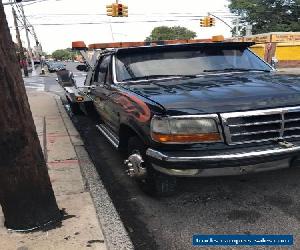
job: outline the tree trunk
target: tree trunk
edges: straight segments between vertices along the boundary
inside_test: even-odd
[[[0,202],[4,214],[6,227],[15,230],[24,230],[41,227],[51,222],[57,221],[61,219],[61,214],[58,208],[49,177],[48,172],[34,124],[27,97],[25,90],[24,84],[16,57],[15,47],[12,41],[1,0],[0,1]]]

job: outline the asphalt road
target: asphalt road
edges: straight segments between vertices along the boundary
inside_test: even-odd
[[[84,140],[87,149],[102,178],[125,225],[137,249],[192,249],[191,238],[193,234],[294,234],[298,246],[299,242],[298,238],[300,231],[300,169],[291,169],[239,177],[229,177],[184,179],[180,179],[178,195],[167,198],[160,198],[150,197],[141,192],[135,183],[125,175],[122,165],[122,158],[100,134],[95,128],[95,124],[88,117],[73,117],[74,123]]]
[[[300,168],[289,169],[250,175],[246,176],[185,179],[180,179],[178,193],[172,197],[159,199],[145,195],[131,179],[126,176],[122,163],[122,157],[95,128],[96,121],[81,114],[81,116],[72,116],[73,122],[85,143],[86,148],[100,175],[132,239],[136,249],[193,249],[191,239],[194,234],[294,234],[295,249],[300,249]],[[50,77],[44,84],[51,92],[55,87],[54,77]]]
[[[57,83],[55,79],[57,78],[57,74],[55,73],[51,73],[47,72],[45,76],[39,76],[32,78],[33,77],[24,78],[25,86],[28,92],[29,91],[43,91],[55,93],[61,96],[64,96],[64,91]],[[66,66],[67,69],[73,72],[74,72],[75,78],[77,74],[78,75],[86,74],[85,72],[81,72],[76,70],[76,66],[80,64],[80,63],[69,62],[65,62]],[[38,66],[37,71],[38,74],[40,72],[40,68]]]

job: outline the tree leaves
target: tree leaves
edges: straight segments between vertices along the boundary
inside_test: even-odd
[[[160,27],[155,27],[152,31],[150,36],[146,38],[146,41],[152,41],[165,40],[184,39],[192,39],[196,37],[196,33],[184,27],[178,26],[169,27],[167,26],[158,26]]]
[[[230,0],[229,8],[232,12],[241,16],[242,18],[241,23],[246,24],[253,24],[253,33],[256,34],[260,33],[277,32],[281,32],[300,31],[300,0]]]
[[[57,50],[52,53],[52,57],[58,60],[61,60],[74,59],[76,55],[76,52],[71,51],[71,49],[60,49],[58,50]]]

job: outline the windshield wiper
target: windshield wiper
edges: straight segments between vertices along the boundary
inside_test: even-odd
[[[247,72],[252,71],[270,72],[270,70],[259,69],[255,69],[239,68],[226,68],[222,69],[219,69],[205,70],[202,72],[219,72],[226,71],[224,72],[229,71],[243,71]]]
[[[128,81],[143,80],[147,80],[159,78],[170,78],[174,77],[185,78],[185,77],[190,78],[195,78],[199,76],[197,75],[149,75],[147,76],[133,77],[128,79],[122,80],[124,81]]]

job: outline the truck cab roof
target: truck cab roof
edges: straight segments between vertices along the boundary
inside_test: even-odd
[[[118,54],[124,53],[147,52],[151,51],[155,52],[164,51],[170,51],[191,50],[207,48],[233,49],[243,49],[248,48],[256,43],[250,42],[211,42],[209,43],[195,43],[179,44],[157,45],[153,46],[149,45],[145,46],[131,47],[120,48],[110,49],[107,51],[112,51]]]

